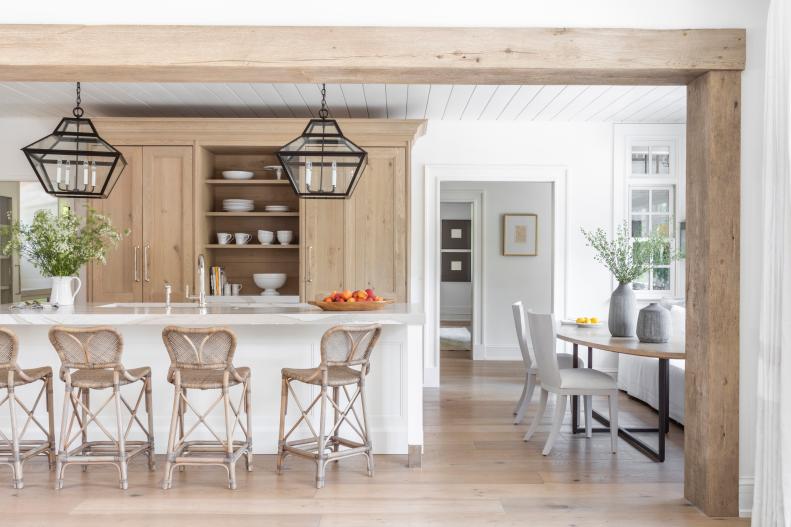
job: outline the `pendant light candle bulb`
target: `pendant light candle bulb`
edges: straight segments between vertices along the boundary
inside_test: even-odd
[[[88,165],[86,161],[82,161],[83,171],[83,184],[86,188],[88,185]]]
[[[96,165],[95,161],[92,161],[91,168],[91,185],[92,187],[96,187],[96,181],[97,177],[96,170]]]
[[[57,162],[56,175],[56,184],[60,186],[62,175],[62,160],[58,160]]]
[[[331,182],[333,189],[337,186],[337,165],[336,161],[333,161],[332,163]]]
[[[305,180],[306,186],[309,190],[311,184],[312,174],[312,162],[310,161],[306,161],[305,166]]]
[[[70,182],[70,162],[66,160],[65,177],[65,185],[68,186]]]

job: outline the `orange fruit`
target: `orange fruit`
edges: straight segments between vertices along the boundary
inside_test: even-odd
[[[352,297],[353,298],[350,298],[346,301],[349,302],[356,302],[356,299]]]
[[[331,302],[333,301],[331,296],[328,296],[323,299],[323,302]]]
[[[352,292],[347,289],[341,293],[342,298],[346,300],[352,298],[353,294]]]

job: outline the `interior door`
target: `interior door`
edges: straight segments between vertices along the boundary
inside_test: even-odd
[[[166,282],[172,285],[173,301],[184,301],[185,285],[192,284],[194,260],[193,251],[193,148],[183,146],[154,146],[143,148],[143,252],[143,302],[164,302],[164,286]]]
[[[303,274],[305,300],[316,300],[317,296],[344,289],[344,228],[346,217],[345,200],[327,199],[304,199],[301,204],[305,221],[302,247],[304,267]]]
[[[8,256],[0,255],[0,304],[4,304],[21,301],[21,281],[19,256],[16,252]],[[13,221],[19,221],[19,212],[18,208],[20,192],[18,182],[0,182],[0,225],[9,225]],[[5,243],[7,239],[0,239],[0,243]]]
[[[88,298],[92,302],[138,302],[142,300],[142,264],[143,218],[142,195],[143,148],[138,146],[118,146],[118,150],[123,154],[127,162],[127,166],[107,199],[93,199],[86,204],[110,218],[115,229],[122,232],[128,229],[130,234],[122,238],[116,247],[108,252],[106,265],[96,261],[90,264]]]
[[[406,272],[407,268],[407,200],[406,191],[405,152],[404,148],[368,148],[368,164],[351,198],[346,201],[346,270],[345,283],[349,289],[373,288],[378,295],[396,299],[399,303],[407,300]]]

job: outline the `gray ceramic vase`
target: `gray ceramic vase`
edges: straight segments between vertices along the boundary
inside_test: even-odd
[[[656,303],[651,303],[640,311],[638,316],[636,332],[638,338],[641,342],[650,343],[664,343],[669,341],[672,335],[672,318],[669,310]]]
[[[631,337],[635,335],[636,322],[637,316],[637,302],[631,283],[621,283],[613,292],[611,296],[608,317],[608,327],[612,336],[617,337]]]

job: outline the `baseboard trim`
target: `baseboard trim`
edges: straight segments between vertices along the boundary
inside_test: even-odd
[[[739,477],[739,517],[746,518],[750,518],[751,516],[754,493],[754,477]]]

